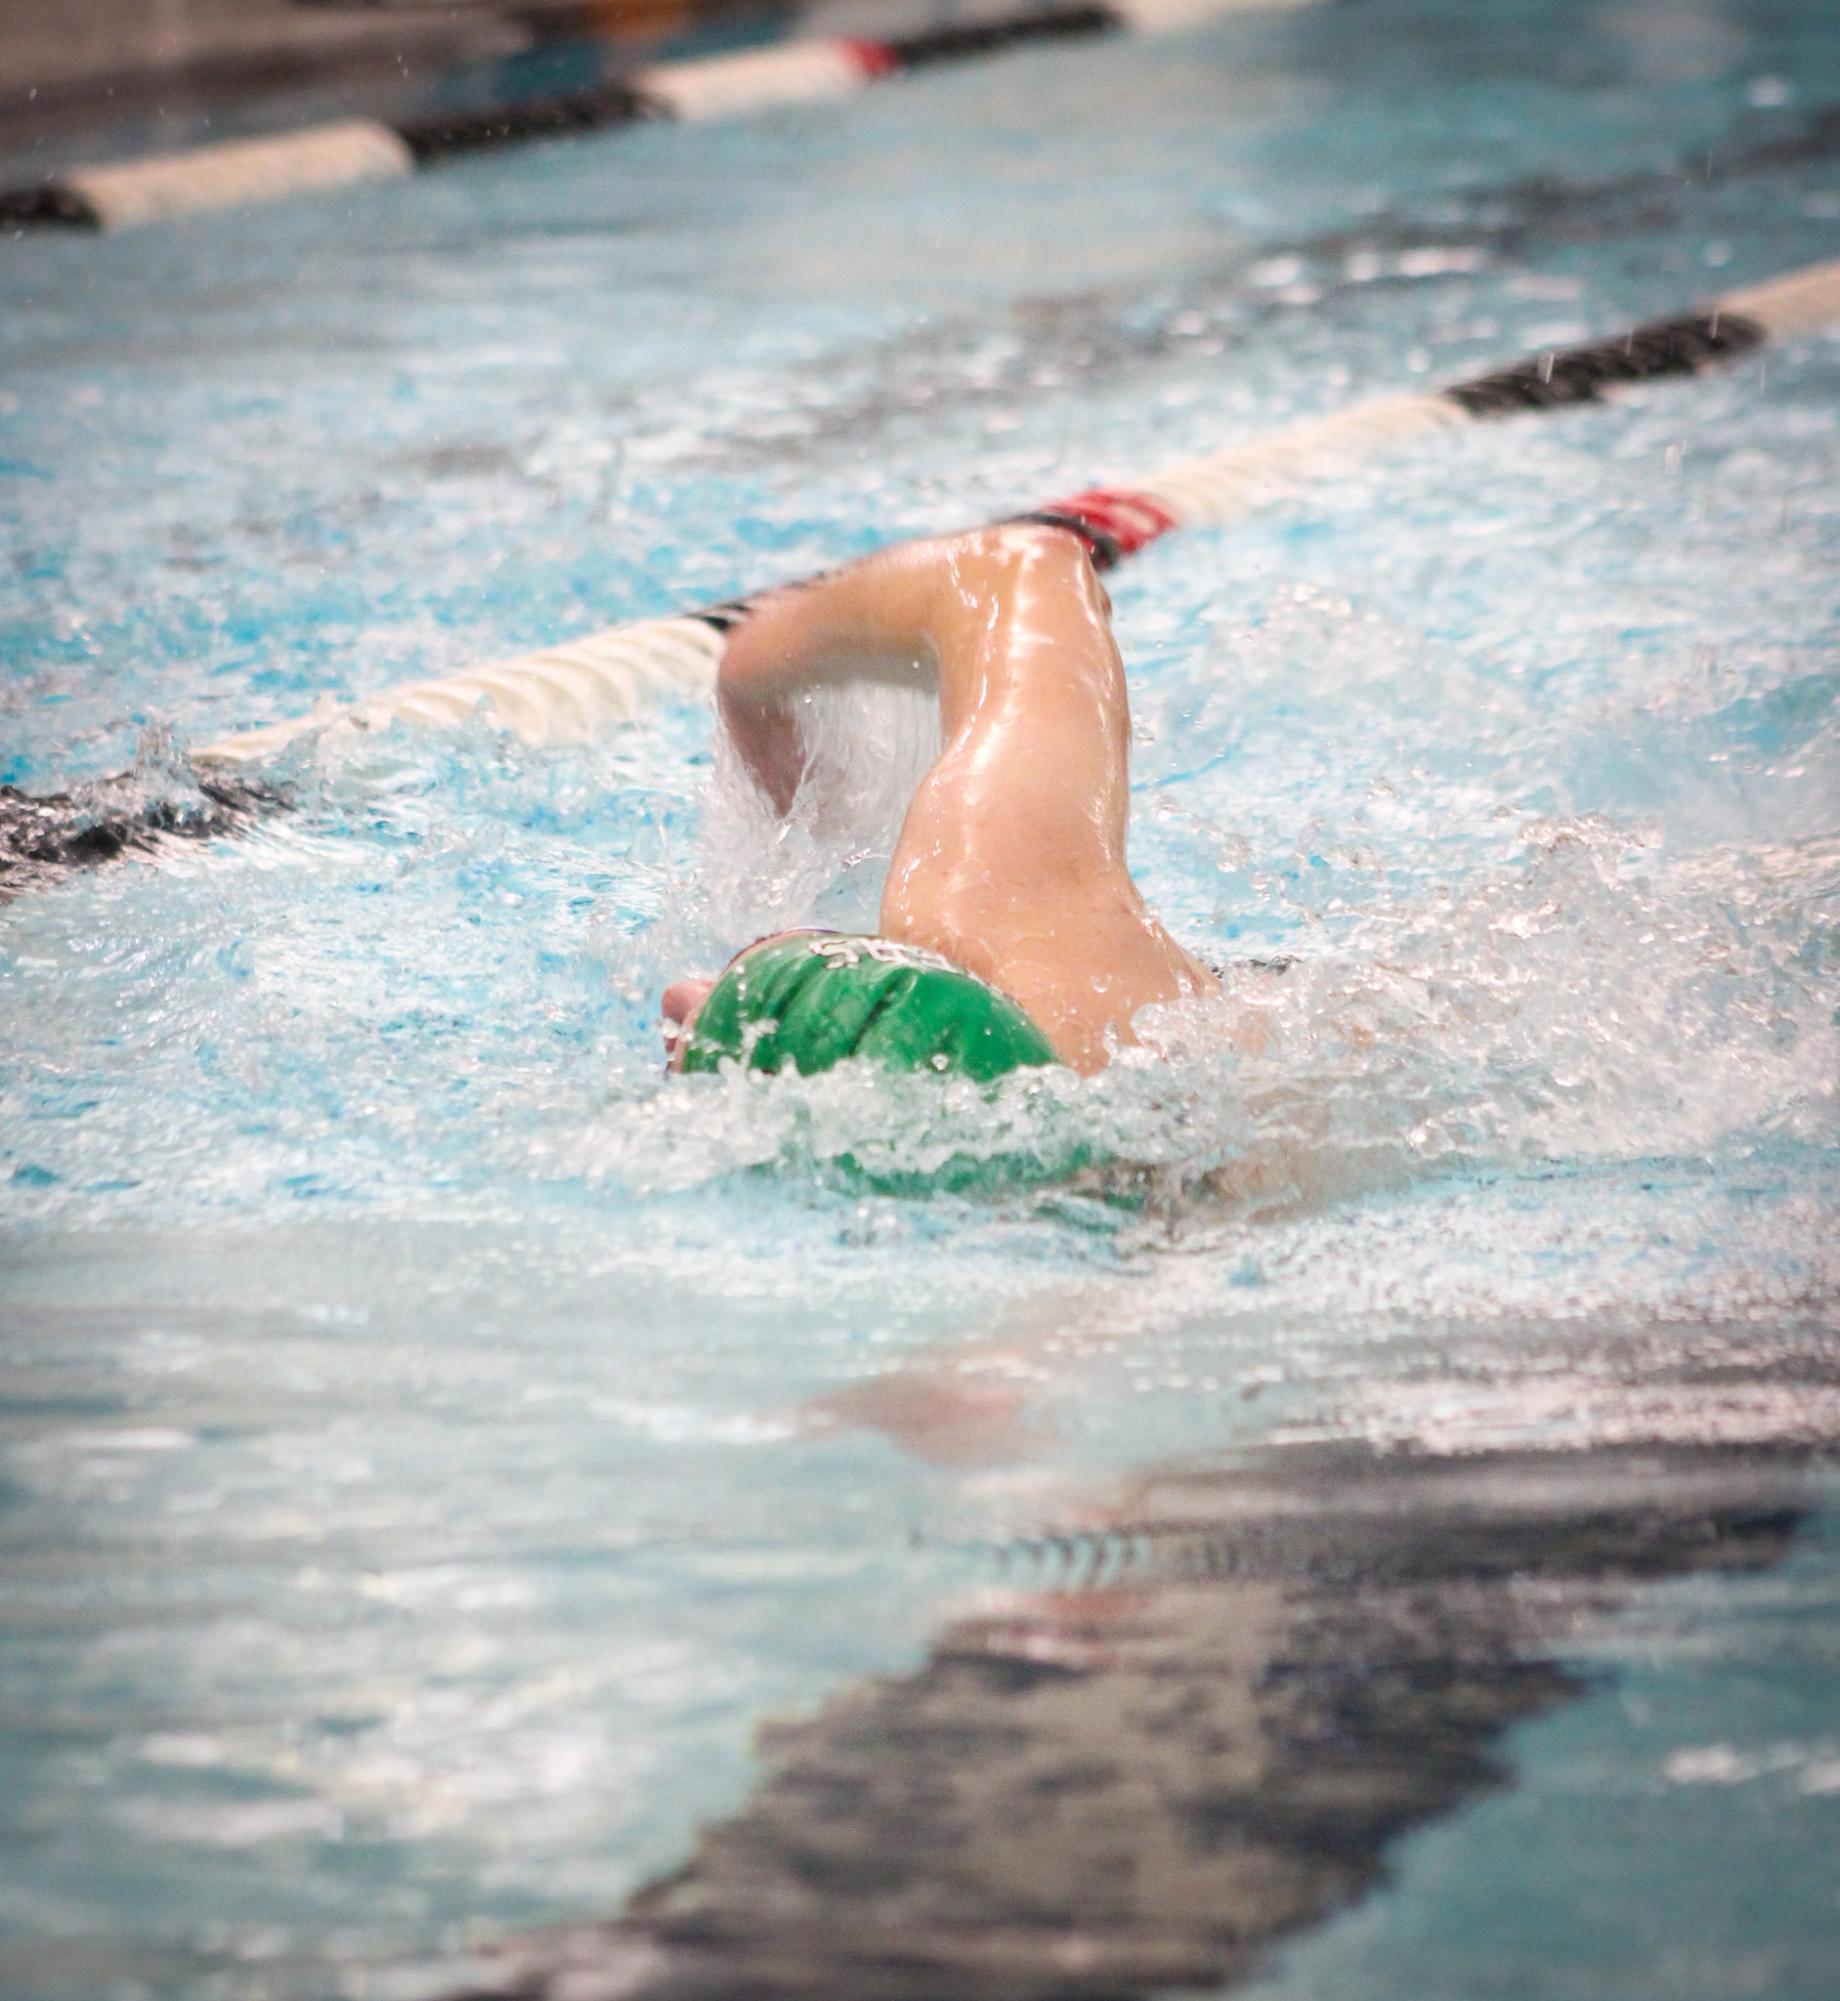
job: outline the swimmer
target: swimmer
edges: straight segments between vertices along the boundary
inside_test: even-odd
[[[1129,720],[1123,664],[1110,627],[1110,604],[1082,542],[1065,528],[1015,523],[892,549],[812,584],[765,597],[728,638],[717,682],[718,715],[745,767],[781,815],[790,814],[807,765],[798,709],[812,690],[853,681],[928,682],[938,693],[943,748],[911,799],[890,866],[874,938],[790,931],[752,943],[716,977],[674,982],[661,1003],[673,1069],[711,1072],[730,1059],[756,1070],[818,1072],[850,1057],[989,1079],[1018,1068],[1059,1063],[1090,1075],[1136,1039],[1132,1023],[1145,1007],[1217,995],[1220,980],[1179,945],[1145,904],[1126,866]]]

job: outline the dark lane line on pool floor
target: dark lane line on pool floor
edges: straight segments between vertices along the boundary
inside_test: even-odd
[[[651,471],[739,473],[837,445],[859,454],[904,421],[1009,405],[1042,392],[1089,394],[1170,357],[1243,345],[1277,323],[1392,289],[1423,293],[1497,269],[1512,269],[1527,249],[1590,242],[1678,225],[1692,195],[1840,158],[1840,104],[1821,106],[1790,126],[1748,114],[1715,146],[1663,168],[1594,181],[1535,177],[1438,192],[1434,213],[1398,208],[1301,238],[1254,241],[1185,275],[1178,295],[1145,315],[1142,288],[1101,285],[1022,298],[1009,309],[931,320],[850,352],[833,351],[785,370],[772,417],[710,432]],[[554,476],[524,470],[535,449],[508,445],[501,433],[399,452],[385,470],[430,479],[502,478],[554,491]],[[318,503],[323,519],[358,519],[376,505],[373,488],[337,504]],[[278,520],[264,516],[237,521],[228,532],[269,540],[281,531]],[[114,341],[74,352],[78,361],[114,362],[126,351]],[[594,407],[613,418],[630,416],[635,398],[610,396]],[[838,378],[867,378],[847,400],[838,400]],[[992,335],[1006,332],[1014,351],[992,358]],[[68,367],[74,350],[61,345],[55,361]],[[1054,379],[1041,380],[1044,352]],[[436,246],[458,256],[465,245]]]
[[[1514,1780],[1502,1733],[1585,1694],[1597,1682],[1573,1665],[1592,1635],[1663,1578],[1763,1572],[1779,1563],[1815,1494],[1832,1491],[1836,1441],[1779,1436],[1747,1444],[1628,1443],[1592,1452],[1509,1450],[1418,1456],[1347,1443],[1267,1447],[1237,1466],[1191,1465],[1145,1475],[1110,1530],[1134,1555],[1102,1581],[1049,1590],[947,1626],[918,1669],[845,1687],[812,1718],[761,1731],[762,1778],[738,1810],[705,1829],[683,1867],[636,1892],[617,1919],[511,1943],[465,1992],[466,2001],[554,2001],[603,1993],[634,2001],[1110,2001],[1226,1985],[1260,1969],[1274,1944],[1345,1909],[1384,1881],[1398,1837]],[[1836,1379],[1829,1361],[1819,1386],[1830,1408]]]
[[[873,378],[850,402],[835,402],[837,375],[848,365],[833,354],[787,373],[785,409],[769,420],[715,433],[670,462],[673,470],[737,471],[837,444],[859,452],[898,422],[1009,404],[1038,390],[1042,347],[1050,347],[1056,392],[1090,393],[1169,356],[1245,344],[1278,322],[1391,289],[1423,292],[1519,264],[1525,252],[1677,226],[1692,195],[1840,158],[1840,105],[1827,105],[1793,128],[1758,137],[1737,129],[1711,153],[1665,168],[1595,181],[1531,178],[1439,193],[1436,215],[1397,209],[1300,239],[1258,242],[1186,277],[1179,296],[1149,318],[1135,312],[1143,288],[1094,287],[1020,300],[1008,315],[1017,350],[991,364],[989,343],[1002,318],[989,314],[933,322],[872,346],[860,364]],[[975,353],[977,377],[965,373],[965,357]]]

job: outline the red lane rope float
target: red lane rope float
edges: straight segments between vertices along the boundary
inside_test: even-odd
[[[1179,517],[1148,493],[1094,488],[1015,518],[1069,529],[1083,540],[1097,567],[1108,568],[1126,556],[1140,552],[1151,541],[1180,525]]]
[[[117,230],[196,213],[407,175],[457,155],[655,120],[698,121],[837,96],[907,71],[985,58],[1029,44],[1129,33],[1173,33],[1227,15],[1322,5],[1322,0],[1105,0],[1105,4],[1062,4],[891,38],[810,37],[721,55],[656,65],[571,93],[475,111],[441,114],[396,125],[370,119],[349,119],[272,137],[215,143],[181,152],[74,169],[36,184],[0,190],[0,230]]]
[[[898,54],[890,43],[856,38],[843,38],[839,45],[855,63],[861,76],[868,81],[875,81],[894,74],[901,66]]]

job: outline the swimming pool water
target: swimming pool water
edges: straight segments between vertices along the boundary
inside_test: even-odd
[[[1112,580],[1136,716],[1134,863],[1179,934],[1224,959],[1289,953],[1265,1058],[1226,1060],[1171,1023],[1157,1061],[951,1115],[860,1079],[666,1089],[652,1020],[661,985],[784,916],[872,912],[886,825],[755,854],[698,712],[666,712],[588,749],[534,752],[477,729],[294,759],[301,808],[248,836],[69,879],[0,910],[6,1399],[0,1415],[0,1988],[23,1995],[434,1992],[483,1940],[615,1912],[762,1787],[758,1726],[915,1673],[1014,1575],[991,1551],[1105,1511],[1159,1467],[1336,1442],[1437,1456],[1667,1448],[1661,1489],[1719,1450],[1780,1456],[1833,1444],[1840,359],[1830,338],[1594,411],[1443,438],[1232,530],[1172,537]],[[184,741],[815,569],[898,536],[961,525],[1405,385],[1432,384],[1840,253],[1840,161],[1808,137],[1840,95],[1840,25],[1825,7],[1368,1],[1157,41],[1043,51],[742,124],[584,140],[365,192],[106,240],[9,243],[0,276],[3,781],[41,789],[143,762],[146,784],[184,786]],[[1622,1590],[1538,1641],[1584,1676],[1579,1699],[1512,1723],[1513,1787],[1408,1836],[1390,1885],[1270,1963],[1257,1994],[1828,1995],[1840,1953],[1832,1483],[1780,1563]],[[980,1202],[874,1199],[826,1169],[840,1142],[896,1165],[1084,1134],[1158,1170],[1138,1209],[1059,1190]]]

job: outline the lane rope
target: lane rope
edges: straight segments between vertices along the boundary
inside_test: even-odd
[[[1541,353],[1520,363],[1434,391],[1377,400],[1163,468],[1139,482],[1089,489],[1010,518],[1069,528],[1103,571],[1178,528],[1220,525],[1294,498],[1355,464],[1435,433],[1518,415],[1580,407],[1631,384],[1692,375],[1742,357],[1763,345],[1840,324],[1840,259],[1725,295],[1690,315],[1644,324],[1619,337]],[[616,626],[537,652],[449,676],[409,683],[349,705],[326,699],[313,713],[227,737],[191,751],[192,763],[208,769],[245,766],[270,757],[307,732],[332,726],[375,731],[400,721],[454,727],[487,706],[508,731],[533,744],[584,740],[606,726],[632,720],[662,700],[703,698],[711,690],[725,635],[747,613],[748,599],[683,614]]]
[[[346,120],[269,138],[217,142],[185,151],[71,170],[41,183],[0,190],[0,230],[121,230],[179,217],[410,174],[453,156],[654,120],[701,121],[835,97],[896,75],[950,62],[978,60],[1028,44],[1108,35],[1177,33],[1232,14],[1284,11],[1321,4],[1323,0],[1103,0],[1103,4],[1062,4],[889,38],[807,37],[756,49],[640,68],[628,77],[561,95],[477,111],[439,114],[394,125],[371,119]]]

